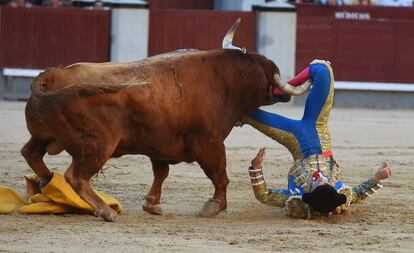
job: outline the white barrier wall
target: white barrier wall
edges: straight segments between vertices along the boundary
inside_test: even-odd
[[[146,6],[141,8],[137,7],[130,8],[126,7],[113,8],[112,11],[111,40],[111,51],[110,60],[117,62],[128,62],[140,60],[146,58],[148,55],[149,27],[149,11]]]
[[[281,71],[281,76],[284,81],[286,81],[294,77],[295,73],[296,35],[296,13],[295,9],[280,9],[282,10],[272,9],[267,10],[265,9],[261,8],[257,11],[258,23],[257,48],[259,53],[265,56],[275,62]]]

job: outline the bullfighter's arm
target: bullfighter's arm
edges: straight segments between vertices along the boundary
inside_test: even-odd
[[[287,199],[290,198],[288,194],[284,193],[284,190],[274,189],[268,189],[265,182],[261,168],[249,167],[249,171],[251,182],[254,194],[257,200],[264,204],[276,206],[283,208]]]
[[[263,176],[261,164],[263,160],[265,153],[265,149],[261,148],[255,158],[251,162],[251,166],[249,169],[249,173],[255,197],[262,203],[266,204],[280,207],[284,207],[286,201],[290,196],[282,191],[284,190],[268,189],[266,183]]]
[[[387,160],[382,166],[378,169],[373,178],[368,179],[357,186],[353,187],[346,186],[339,190],[339,193],[344,193],[347,197],[347,203],[344,204],[344,207],[357,203],[357,202],[365,199],[370,196],[378,190],[383,187],[380,181],[387,178],[391,175],[391,166]]]
[[[352,188],[353,195],[352,193],[352,199],[351,204],[356,203],[361,200],[363,200],[370,196],[374,193],[379,189],[382,188],[382,185],[378,183],[372,178],[371,178]]]

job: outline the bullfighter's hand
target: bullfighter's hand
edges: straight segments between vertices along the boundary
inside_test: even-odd
[[[265,155],[265,148],[261,148],[254,159],[251,162],[251,166],[256,169],[260,169]]]
[[[380,181],[387,178],[391,176],[392,172],[391,170],[391,166],[389,162],[390,161],[385,161],[380,167],[377,171],[374,176],[374,180],[378,183],[380,183]]]

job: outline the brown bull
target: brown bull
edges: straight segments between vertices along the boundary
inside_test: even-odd
[[[45,153],[55,155],[65,150],[73,157],[72,162],[65,174],[65,178],[77,193],[96,210],[96,214],[108,221],[113,221],[117,215],[92,190],[89,182],[92,176],[99,171],[109,158],[129,154],[142,154],[151,158],[154,175],[154,180],[145,201],[144,210],[159,215],[162,211],[160,206],[161,186],[169,172],[169,165],[181,162],[197,162],[214,184],[215,190],[213,198],[207,201],[200,214],[206,217],[214,216],[226,208],[226,189],[229,182],[226,172],[226,162],[224,140],[238,120],[265,103],[266,99],[270,98],[275,84],[274,75],[280,74],[277,66],[271,61],[260,55],[252,53],[244,53],[239,50],[221,49],[210,51],[197,51],[165,54],[135,63],[115,64],[108,63],[96,64],[81,63],[62,68],[50,69],[39,75],[32,84],[32,94],[26,106],[26,119],[31,138],[23,148],[22,153],[29,165],[41,179],[41,183],[45,184],[53,177],[43,160]]]

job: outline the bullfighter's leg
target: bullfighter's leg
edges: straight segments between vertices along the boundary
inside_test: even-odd
[[[223,142],[214,142],[214,143],[210,141],[206,141],[204,145],[199,145],[195,150],[197,153],[197,161],[207,176],[211,179],[214,186],[215,190],[213,197],[206,202],[200,212],[200,216],[205,217],[212,217],[216,215],[221,211],[226,209],[227,205],[226,194],[226,190],[229,183],[226,171],[226,165],[225,148]]]
[[[81,157],[73,156],[73,160],[71,165],[65,173],[65,178],[67,181],[82,199],[88,203],[95,211],[95,216],[100,216],[106,221],[115,221],[117,213],[106,204],[92,189],[90,185],[90,178],[97,173],[111,156],[113,149],[109,153],[108,146],[100,145],[93,145],[97,148],[87,148],[96,152],[83,155],[79,156]]]
[[[145,198],[145,203],[143,206],[143,210],[149,213],[158,215],[162,215],[162,210],[160,204],[161,189],[164,181],[167,177],[169,173],[169,164],[165,161],[151,160],[154,174],[154,179],[150,190]]]
[[[53,175],[51,171],[47,167],[43,160],[43,158],[46,152],[46,148],[48,144],[48,141],[44,141],[36,139],[37,138],[32,137],[24,146],[21,151],[21,153],[33,171],[36,173],[40,180],[40,187],[46,185],[51,179]]]

